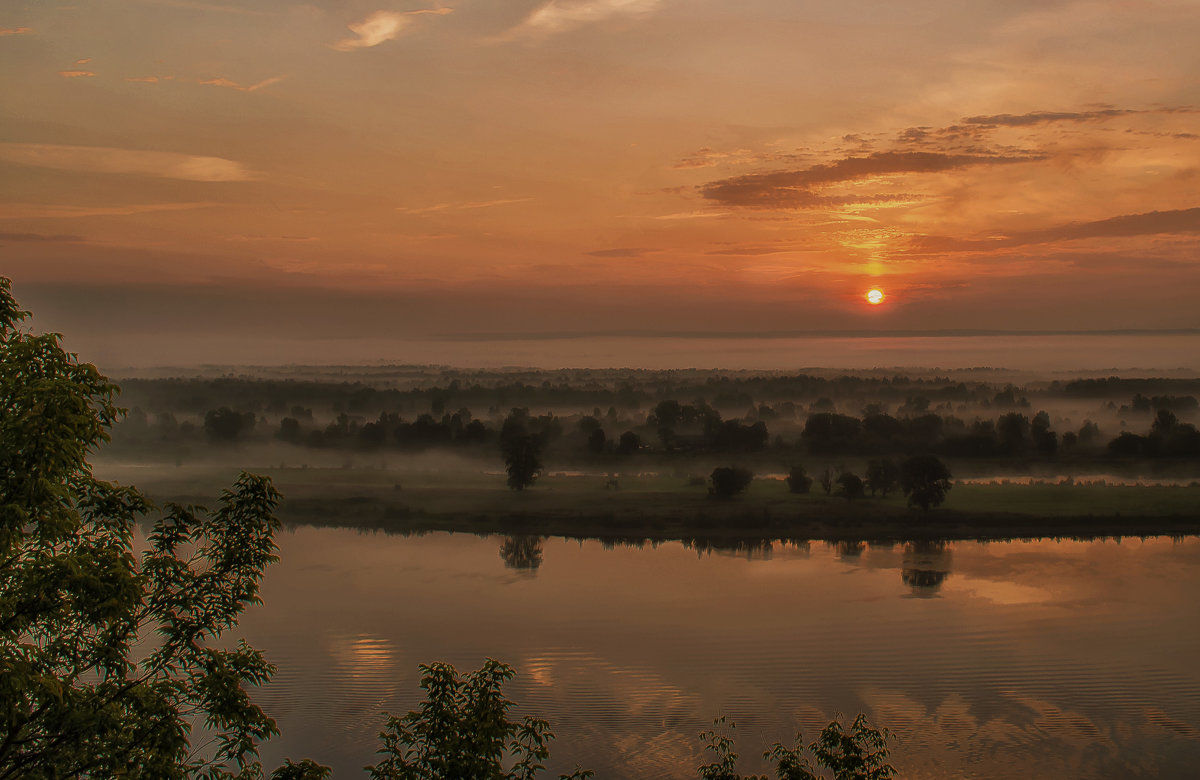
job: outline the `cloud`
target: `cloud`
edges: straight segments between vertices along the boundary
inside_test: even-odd
[[[242,234],[229,237],[227,240],[238,242],[299,242],[303,243],[310,242],[316,242],[321,239],[313,236],[291,235],[272,235],[250,234]]]
[[[266,16],[267,12],[249,9],[234,5],[229,5],[201,2],[194,0],[137,0],[145,4],[202,11],[206,11],[241,15]]]
[[[177,153],[113,148],[20,143],[0,143],[0,161],[30,166],[95,173],[131,174],[192,181],[215,182],[246,181],[257,178],[256,174],[237,162],[222,158]]]
[[[534,200],[531,196],[526,198],[506,199],[458,203],[442,203],[424,207],[396,207],[397,212],[408,214],[420,214],[451,210],[457,211],[479,209],[526,202]]]
[[[1005,114],[978,116],[963,118],[962,123],[970,125],[982,125],[991,127],[1002,126],[1025,126],[1055,122],[1080,122],[1112,118],[1145,112],[1127,109],[1106,109],[1084,112],[1055,112],[1039,111],[1019,115]]]
[[[86,64],[92,61],[91,57],[85,58],[77,59],[74,64],[77,65],[81,65]]]
[[[373,47],[398,37],[411,23],[411,17],[419,15],[445,15],[453,12],[452,8],[440,8],[400,12],[380,10],[368,16],[361,22],[347,25],[348,29],[357,37],[343,39],[331,44],[331,48],[340,51],[352,51],[358,49]]]
[[[827,196],[814,192],[812,188],[888,175],[915,173],[935,173],[975,166],[1021,163],[1043,158],[1035,155],[978,155],[931,152],[876,152],[862,157],[850,157],[797,170],[749,174],[716,181],[700,187],[701,195],[725,205],[746,208],[818,208],[852,203],[907,199],[912,196],[886,195],[856,196]]]
[[[59,76],[66,78],[94,77],[95,73],[90,71],[80,70],[65,70],[57,72]]]
[[[31,34],[34,32],[33,28],[25,27],[19,27],[15,28],[0,28],[0,37],[15,35]]]
[[[1181,114],[1196,113],[1198,109],[1189,105],[1167,108],[1146,110],[1110,108],[1078,112],[1065,112],[1037,111],[1019,115],[1009,114],[988,115],[967,117],[962,120],[962,124],[992,127],[1016,127],[1057,122],[1078,122],[1099,121],[1132,115],[1155,114]]]
[[[1180,209],[1118,216],[1096,221],[1065,224],[1045,229],[1017,232],[990,239],[962,239],[940,236],[923,236],[913,238],[913,249],[919,252],[960,251],[977,251],[1096,238],[1118,238],[1150,235],[1200,233],[1200,208]]]
[[[551,0],[534,11],[519,25],[508,32],[504,37],[509,38],[524,36],[545,36],[566,32],[587,25],[618,17],[645,14],[655,11],[661,5],[661,0]]]
[[[670,221],[700,219],[715,218],[728,215],[731,212],[717,211],[692,211],[690,212],[681,212],[649,217],[649,218],[660,221]]]
[[[601,258],[632,258],[641,257],[653,251],[645,248],[612,248],[614,249],[598,250],[585,253],[590,256]]]
[[[68,219],[94,217],[125,216],[145,213],[168,212],[223,206],[223,204],[212,202],[187,202],[181,203],[138,204],[115,206],[87,206],[17,203],[0,204],[0,219],[26,220],[31,219]]]
[[[124,80],[128,82],[145,83],[157,83],[160,79],[155,76],[150,76],[146,77],[128,77]]]
[[[73,243],[85,241],[81,236],[73,235],[64,235],[60,234],[50,235],[30,233],[12,233],[0,232],[0,242],[28,242],[39,243],[43,242],[60,243]]]
[[[254,84],[245,86],[231,80],[221,77],[197,82],[202,85],[206,85],[224,87],[246,92],[253,92],[283,81],[287,76],[275,76]]]

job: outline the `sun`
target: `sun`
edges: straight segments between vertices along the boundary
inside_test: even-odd
[[[885,295],[881,289],[875,288],[871,288],[865,295],[867,302],[872,305],[880,305],[885,299]]]

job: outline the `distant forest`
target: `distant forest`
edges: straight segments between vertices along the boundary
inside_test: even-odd
[[[1013,383],[956,376],[760,374],[743,372],[592,370],[479,372],[399,368],[392,372],[378,368],[355,378],[265,378],[252,376],[121,380],[127,416],[114,433],[114,447],[132,449],[204,443],[225,446],[259,442],[306,448],[363,452],[447,448],[486,457],[495,454],[505,420],[516,414],[528,430],[539,437],[548,460],[555,465],[610,464],[649,453],[673,457],[727,453],[865,457],[934,454],[948,458],[1057,463],[1199,458],[1200,379],[1111,377]]]

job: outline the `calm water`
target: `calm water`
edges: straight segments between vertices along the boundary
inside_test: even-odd
[[[316,758],[348,777],[372,762],[383,710],[405,712],[419,701],[417,663],[442,660],[473,670],[487,655],[513,664],[520,673],[506,690],[518,713],[548,717],[557,733],[551,770],[570,770],[576,761],[605,778],[693,778],[701,756],[697,735],[719,713],[735,719],[743,772],[762,768],[753,758],[768,744],[802,729],[808,739],[836,712],[864,712],[899,735],[892,755],[903,777],[1188,777],[1200,758],[1200,539],[895,545],[780,545],[752,552],[700,552],[675,542],[638,549],[556,539],[543,541],[537,569],[511,567],[536,562],[536,549],[508,544],[508,562],[500,555],[505,538],[442,534],[408,538],[350,530],[301,528],[280,535],[281,561],[268,572],[262,605],[243,619],[245,635],[280,667],[273,684],[258,696],[284,732],[263,751],[271,766],[283,756]]]

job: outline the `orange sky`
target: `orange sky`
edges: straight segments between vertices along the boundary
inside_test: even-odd
[[[313,299],[330,327],[385,338],[471,333],[736,332],[834,330],[1200,328],[1200,4],[1190,1],[808,2],[789,0],[572,0],[452,3],[113,0],[105,3],[11,3],[0,10],[0,268],[50,328],[124,340],[144,331],[197,338],[226,332],[254,306],[278,328],[313,329]],[[887,292],[886,304],[870,308],[861,297],[873,285]]]

